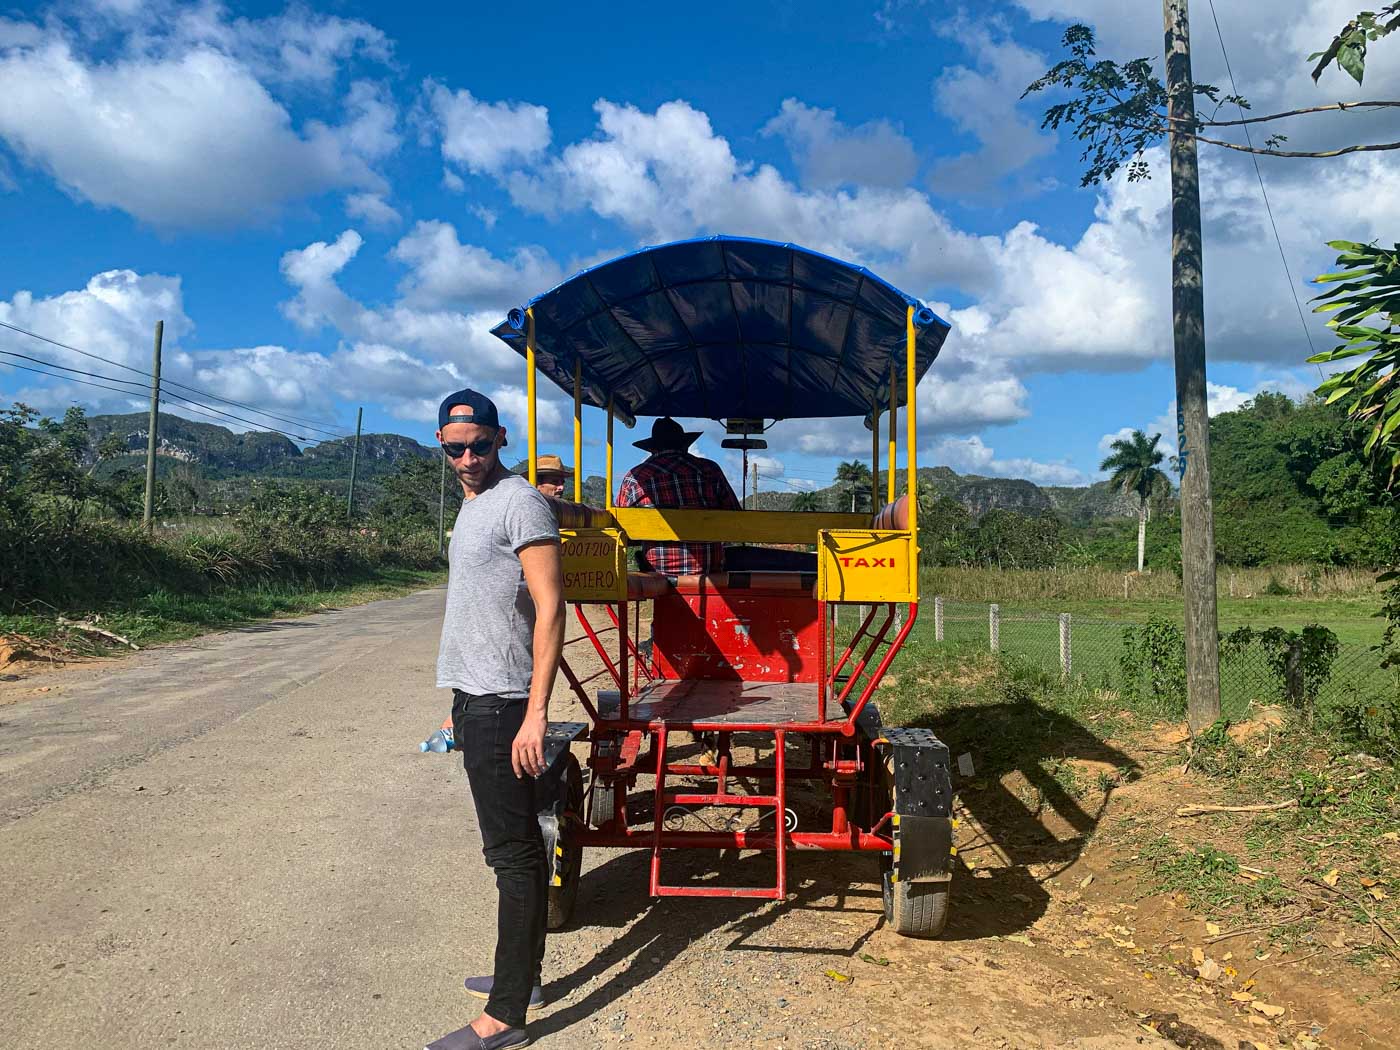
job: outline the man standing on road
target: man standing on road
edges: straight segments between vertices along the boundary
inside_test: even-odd
[[[467,991],[489,1001],[472,1025],[435,1045],[460,1050],[506,1050],[527,1045],[526,1009],[539,1003],[547,908],[547,866],[537,812],[548,704],[561,653],[564,625],[559,530],[549,503],[526,479],[510,473],[499,460],[507,436],[490,398],[466,388],[448,396],[440,405],[437,437],[460,482],[464,499],[451,534],[447,603],[437,667],[437,686],[454,689],[453,726],[455,745],[463,754],[486,860],[495,874],[499,896],[494,975],[466,979]]]

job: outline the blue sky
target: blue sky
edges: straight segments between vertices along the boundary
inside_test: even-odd
[[[167,321],[165,375],[234,400],[343,431],[363,404],[367,427],[430,439],[438,393],[465,382],[496,394],[509,422],[520,420],[523,367],[486,333],[501,314],[580,267],[645,244],[715,232],[781,238],[865,264],[950,317],[955,334],[920,390],[921,462],[1058,484],[1093,480],[1105,442],[1127,427],[1173,430],[1167,181],[1155,152],[1153,181],[1080,189],[1076,144],[1038,129],[1040,100],[1019,101],[1024,86],[1059,57],[1059,36],[1072,20],[1094,24],[1105,56],[1151,55],[1162,39],[1157,7],[1096,0],[1019,0],[963,6],[933,2],[640,4],[582,5],[177,5],[128,1],[11,8],[0,25],[0,319],[123,364],[146,369],[154,320]],[[1317,382],[1249,160],[1214,151],[1203,155],[1208,324],[1213,406],[1229,409],[1266,386],[1299,395]],[[1263,163],[1285,252],[1297,283],[1326,268],[1325,239],[1394,237],[1400,217],[1400,165],[1381,154],[1340,160]],[[1305,59],[1349,13],[1342,0],[1242,0],[1220,14],[1237,84],[1261,112],[1362,96],[1333,73],[1314,87]],[[869,455],[859,424],[789,421],[771,432],[764,487],[802,488],[827,482],[838,459]],[[141,401],[0,366],[0,394],[56,413],[75,400],[95,411],[129,411]],[[0,329],[0,348],[120,377],[121,370]],[[1197,78],[1225,83],[1220,47],[1204,6],[1196,11]],[[1400,79],[1396,49],[1375,49],[1364,96],[1394,98]],[[1288,128],[1292,144],[1331,141],[1342,131],[1328,119]],[[546,446],[567,446],[567,414],[556,398],[543,416]],[[1394,117],[1349,120],[1344,133],[1365,139],[1396,131]],[[601,453],[590,441],[584,469],[601,471]],[[710,426],[700,449],[723,459]]]

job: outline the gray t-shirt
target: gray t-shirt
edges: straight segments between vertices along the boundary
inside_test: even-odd
[[[524,582],[518,551],[529,543],[560,539],[556,518],[546,498],[521,476],[505,477],[471,500],[464,500],[453,527],[449,551],[449,575],[446,608],[437,666],[437,685],[475,695],[496,694],[505,697],[527,697],[530,689],[535,605]]]

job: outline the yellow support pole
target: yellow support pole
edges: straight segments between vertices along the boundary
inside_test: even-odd
[[[892,359],[890,367],[888,429],[888,459],[887,502],[894,503],[896,496],[895,466],[897,453],[896,432],[897,410],[896,383],[896,365]]]
[[[906,352],[906,438],[907,492],[909,499],[908,521],[910,533],[917,541],[917,432],[916,373],[916,331],[914,321],[914,307],[910,306],[907,311],[906,330],[907,347]]]
[[[879,489],[879,458],[880,440],[878,414],[878,402],[873,402],[871,414],[872,446],[871,476],[872,514],[878,511],[880,498]]]
[[[529,484],[534,487],[537,483],[537,434],[536,401],[535,323],[532,309],[526,309],[527,356],[527,449],[528,463],[527,468]]]
[[[574,469],[573,500],[577,503],[582,503],[582,400],[581,361],[576,359],[574,373]]]
[[[610,395],[607,407],[605,485],[606,483],[605,507],[611,512],[614,508],[613,461],[613,448],[614,426],[613,403]]]

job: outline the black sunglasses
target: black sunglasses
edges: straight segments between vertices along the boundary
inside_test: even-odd
[[[441,442],[441,448],[450,459],[460,459],[469,448],[475,457],[483,457],[491,453],[494,449],[496,439],[494,435],[471,442]]]

